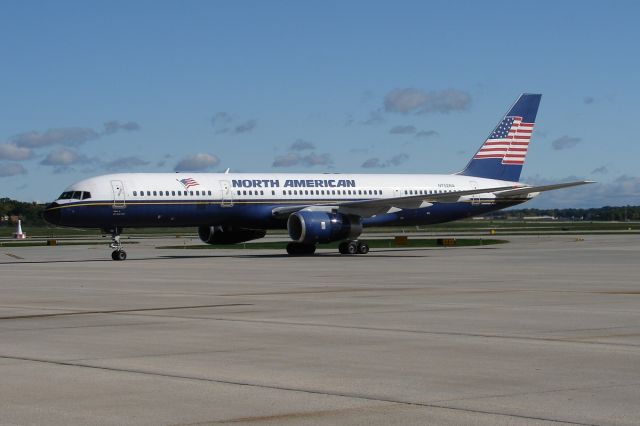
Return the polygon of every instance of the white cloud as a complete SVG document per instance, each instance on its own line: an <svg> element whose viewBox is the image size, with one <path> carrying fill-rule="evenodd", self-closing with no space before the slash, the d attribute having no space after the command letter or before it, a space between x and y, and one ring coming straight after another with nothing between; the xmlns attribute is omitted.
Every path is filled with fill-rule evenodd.
<svg viewBox="0 0 640 426"><path fill-rule="evenodd" d="M312 142L306 141L302 139L296 139L290 147L291 152L292 151L296 151L311 150L315 149L315 145Z"/></svg>
<svg viewBox="0 0 640 426"><path fill-rule="evenodd" d="M22 165L18 163L0 163L0 177L8 177L27 173L26 169Z"/></svg>
<svg viewBox="0 0 640 426"><path fill-rule="evenodd" d="M415 136L417 138L428 138L432 137L439 136L439 133L437 131L431 130L424 130L416 133Z"/></svg>
<svg viewBox="0 0 640 426"><path fill-rule="evenodd" d="M130 170L142 166L147 165L150 163L135 156L129 156L125 157L118 158L109 162L105 164L104 168L111 171Z"/></svg>
<svg viewBox="0 0 640 426"><path fill-rule="evenodd" d="M582 142L582 138L564 135L564 136L556 139L552 142L552 146L554 150L561 150L568 149L572 148Z"/></svg>
<svg viewBox="0 0 640 426"><path fill-rule="evenodd" d="M454 89L426 92L422 90L413 88L407 88L403 89L396 89L388 93L384 99L384 108L386 112L392 112L404 114L423 114L435 112L444 113L469 109L468 108L471 102L471 96L466 92Z"/></svg>
<svg viewBox="0 0 640 426"><path fill-rule="evenodd" d="M0 160L7 160L18 161L25 160L31 158L32 154L32 149L24 147L19 147L14 143L5 143L0 145Z"/></svg>
<svg viewBox="0 0 640 426"><path fill-rule="evenodd" d="M415 134L417 131L416 127L412 125L398 125L400 126L395 126L390 129L389 132L390 134L401 135L411 134Z"/></svg>
<svg viewBox="0 0 640 426"><path fill-rule="evenodd" d="M212 168L218 165L220 161L218 157L212 154L204 153L199 153L194 155L188 156L179 161L174 168L175 171L204 171Z"/></svg>
<svg viewBox="0 0 640 426"><path fill-rule="evenodd" d="M54 166L69 166L85 160L87 159L82 156L77 152L73 150L65 148L59 148L47 154L46 158L39 163L43 165Z"/></svg>
<svg viewBox="0 0 640 426"><path fill-rule="evenodd" d="M118 132L119 130L128 131L135 131L140 130L140 125L135 122L131 122L121 123L118 121L111 121L104 123L104 134L112 134Z"/></svg>
<svg viewBox="0 0 640 426"><path fill-rule="evenodd" d="M376 157L367 159L362 163L361 168L385 168L389 167L398 166L404 163L409 160L409 155L405 153L401 153L395 155L390 158L385 160L381 160Z"/></svg>
<svg viewBox="0 0 640 426"><path fill-rule="evenodd" d="M98 139L100 136L97 132L90 128L71 127L65 128L50 129L43 133L35 131L28 132L16 135L10 138L11 142L20 147L33 148L39 148L56 144L65 145L79 145L89 141Z"/></svg>

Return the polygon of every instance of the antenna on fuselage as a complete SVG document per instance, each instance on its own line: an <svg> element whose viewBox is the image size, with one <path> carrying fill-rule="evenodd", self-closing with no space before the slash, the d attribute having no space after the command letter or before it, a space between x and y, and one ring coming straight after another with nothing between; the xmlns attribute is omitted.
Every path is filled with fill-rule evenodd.
<svg viewBox="0 0 640 426"><path fill-rule="evenodd" d="M227 168L224 173L225 174L229 174L230 170L230 168Z"/></svg>

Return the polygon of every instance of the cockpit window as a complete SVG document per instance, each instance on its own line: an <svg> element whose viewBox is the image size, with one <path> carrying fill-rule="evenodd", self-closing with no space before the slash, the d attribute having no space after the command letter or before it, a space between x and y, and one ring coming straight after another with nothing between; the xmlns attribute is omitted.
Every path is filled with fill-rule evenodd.
<svg viewBox="0 0 640 426"><path fill-rule="evenodd" d="M60 195L58 199L61 199L65 200L70 199L82 200L84 199L91 198L91 194L89 192L77 191L65 191Z"/></svg>

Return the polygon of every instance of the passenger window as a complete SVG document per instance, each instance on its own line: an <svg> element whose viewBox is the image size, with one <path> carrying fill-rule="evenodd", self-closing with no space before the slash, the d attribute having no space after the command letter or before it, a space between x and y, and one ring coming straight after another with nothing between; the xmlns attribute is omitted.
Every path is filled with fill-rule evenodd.
<svg viewBox="0 0 640 426"><path fill-rule="evenodd" d="M171 195L174 196L176 195L175 191L171 191Z"/></svg>
<svg viewBox="0 0 640 426"><path fill-rule="evenodd" d="M133 191L133 196L137 196L137 191Z"/></svg>
<svg viewBox="0 0 640 426"><path fill-rule="evenodd" d="M195 195L193 193L193 191L189 191L189 195L191 196Z"/></svg>
<svg viewBox="0 0 640 426"><path fill-rule="evenodd" d="M210 197L212 194L211 190L208 190L207 192Z"/></svg>
<svg viewBox="0 0 640 426"><path fill-rule="evenodd" d="M156 196L157 196L157 191L153 191L153 195Z"/></svg>
<svg viewBox="0 0 640 426"><path fill-rule="evenodd" d="M177 194L179 196L183 195L182 194L181 191L178 191Z"/></svg>
<svg viewBox="0 0 640 426"><path fill-rule="evenodd" d="M335 195L336 193L336 191L334 190L332 190L332 195Z"/></svg>
<svg viewBox="0 0 640 426"><path fill-rule="evenodd" d="M275 190L272 190L272 196L275 196Z"/></svg>
<svg viewBox="0 0 640 426"><path fill-rule="evenodd" d="M245 190L241 191L243 192L243 195L247 195L247 191Z"/></svg>

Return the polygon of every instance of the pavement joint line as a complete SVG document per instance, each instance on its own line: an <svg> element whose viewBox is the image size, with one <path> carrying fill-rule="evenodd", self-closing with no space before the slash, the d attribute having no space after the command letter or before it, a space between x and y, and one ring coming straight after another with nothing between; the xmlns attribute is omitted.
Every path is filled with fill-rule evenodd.
<svg viewBox="0 0 640 426"><path fill-rule="evenodd" d="M70 367L75 367L122 373L129 373L174 379L242 386L261 389L268 389L317 395L338 397L376 402L393 403L408 406L442 409L456 411L479 414L491 415L529 420L544 421L552 423L566 424L582 426L601 426L594 423L585 423L534 416L530 416L485 410L474 409L422 402L400 400L342 392L333 392L318 390L246 382L164 373L135 369L118 368L65 361L61 361L4 355L0 355L0 359L23 361Z"/></svg>
<svg viewBox="0 0 640 426"><path fill-rule="evenodd" d="M151 314L138 314L133 311L132 315L189 319L200 320L235 322L258 323L277 325L281 325L318 327L371 331L394 332L417 334L441 336L449 336L468 337L511 340L536 341L570 344L581 344L607 346L613 346L627 348L640 348L640 344L631 344L611 342L593 342L576 339L568 339L537 337L470 333L439 331L431 331L400 329L394 329L378 327L350 326L318 323L302 323L281 321L242 319L190 316L157 315Z"/></svg>
<svg viewBox="0 0 640 426"><path fill-rule="evenodd" d="M12 253L5 253L6 255L15 259L19 259L20 260L24 259L23 257L16 255Z"/></svg>
<svg viewBox="0 0 640 426"><path fill-rule="evenodd" d="M184 309L212 308L219 307L250 306L254 304L240 303L234 303L232 304L198 305L192 306L180 306L153 308L119 309L121 310L104 310L82 311L63 312L43 314L20 315L12 316L6 316L0 317L0 320L29 319L34 318L81 315L102 314L110 314L131 313L149 311L179 310Z"/></svg>

